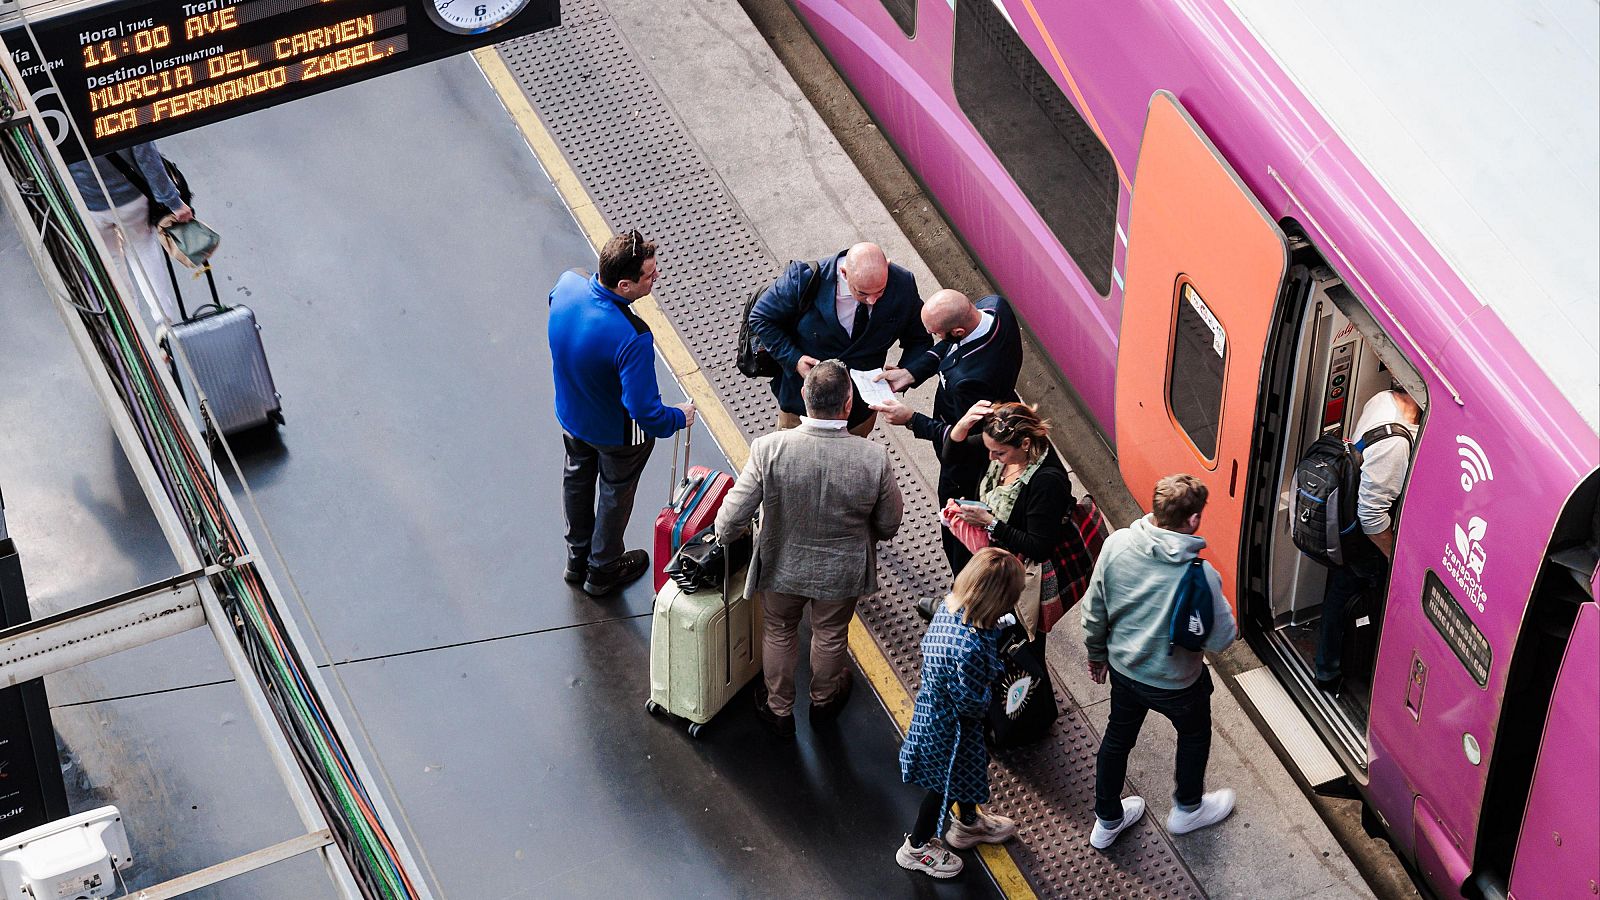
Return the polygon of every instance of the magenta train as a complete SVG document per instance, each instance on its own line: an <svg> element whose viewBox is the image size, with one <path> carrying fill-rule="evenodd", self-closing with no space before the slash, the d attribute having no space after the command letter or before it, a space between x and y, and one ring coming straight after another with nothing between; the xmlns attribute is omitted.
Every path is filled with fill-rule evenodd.
<svg viewBox="0 0 1600 900"><path fill-rule="evenodd" d="M1600 245L1597 12L1592 0L1462 0L1448 8L1367 0L792 0L804 21L1112 439L1135 497L1166 472L1193 471L1212 488L1205 531L1251 642L1274 678L1364 796L1370 813L1433 891L1443 896L1569 898L1600 894L1600 611L1595 604L1600 482L1600 292L1594 248ZM1387 594L1355 612L1344 649L1346 689L1336 697L1314 689L1310 668L1326 570L1303 559L1289 540L1287 495L1294 461L1319 434L1348 432L1367 397L1398 383L1424 407Z"/></svg>

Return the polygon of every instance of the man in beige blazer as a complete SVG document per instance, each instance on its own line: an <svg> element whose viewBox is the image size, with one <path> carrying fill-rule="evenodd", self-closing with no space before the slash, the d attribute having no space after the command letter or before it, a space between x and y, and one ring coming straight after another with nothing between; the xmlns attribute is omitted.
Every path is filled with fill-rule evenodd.
<svg viewBox="0 0 1600 900"><path fill-rule="evenodd" d="M764 723L781 736L793 736L798 624L806 604L811 605L811 720L814 726L834 722L848 699L852 682L846 654L848 626L859 598L877 591L876 543L893 537L902 521L903 501L886 447L847 431L853 388L846 365L836 359L814 365L803 381L802 396L808 413L798 428L766 434L752 442L748 461L716 517L717 539L726 543L744 534L760 508L761 524L746 586L747 595L761 598L764 613L763 678L756 688L757 709Z"/></svg>

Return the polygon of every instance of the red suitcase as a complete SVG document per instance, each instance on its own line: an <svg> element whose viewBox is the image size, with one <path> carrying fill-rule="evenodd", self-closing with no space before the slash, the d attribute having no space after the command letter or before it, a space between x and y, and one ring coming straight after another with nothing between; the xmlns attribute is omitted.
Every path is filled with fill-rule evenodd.
<svg viewBox="0 0 1600 900"><path fill-rule="evenodd" d="M654 588L658 593L668 580L665 570L680 546L687 540L714 523L715 516L727 494L734 484L734 479L728 473L703 466L688 466L693 431L686 429L690 434L684 438L682 455L683 479L679 481L678 439L674 437L674 454L669 504L660 511L655 522L653 564Z"/></svg>

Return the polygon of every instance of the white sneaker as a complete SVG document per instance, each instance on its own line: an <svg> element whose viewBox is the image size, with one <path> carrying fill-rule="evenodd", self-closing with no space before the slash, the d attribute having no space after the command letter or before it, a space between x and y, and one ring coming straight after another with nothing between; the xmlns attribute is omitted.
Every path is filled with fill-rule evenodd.
<svg viewBox="0 0 1600 900"><path fill-rule="evenodd" d="M962 871L963 861L943 846L938 838L930 838L926 844L921 847L912 847L908 835L896 854L896 862L904 869L922 872L934 878L945 879L953 877Z"/></svg>
<svg viewBox="0 0 1600 900"><path fill-rule="evenodd" d="M1132 796L1122 799L1123 815L1122 821L1114 827L1108 828L1097 818L1091 834L1090 844L1096 849L1103 850L1109 847L1123 831L1140 820L1145 813L1146 805L1141 796Z"/></svg>
<svg viewBox="0 0 1600 900"><path fill-rule="evenodd" d="M1016 822L1011 818L979 810L974 822L970 825L962 823L959 818L953 818L945 836L946 844L956 849L967 849L978 843L1000 844L1010 839L1016 834L1017 828Z"/></svg>
<svg viewBox="0 0 1600 900"><path fill-rule="evenodd" d="M1169 815L1167 822L1167 830L1174 835L1185 834L1217 823L1228 817L1234 809L1236 794L1232 789L1222 789L1217 791L1204 793L1200 807L1192 812L1186 812L1174 806Z"/></svg>

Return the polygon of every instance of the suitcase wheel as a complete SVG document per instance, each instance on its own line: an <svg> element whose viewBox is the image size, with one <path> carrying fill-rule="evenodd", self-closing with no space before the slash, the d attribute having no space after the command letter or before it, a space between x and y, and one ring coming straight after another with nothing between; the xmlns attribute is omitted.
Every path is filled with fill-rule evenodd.
<svg viewBox="0 0 1600 900"><path fill-rule="evenodd" d="M662 711L662 707L652 699L647 699L645 706L646 712L651 715L659 715Z"/></svg>
<svg viewBox="0 0 1600 900"><path fill-rule="evenodd" d="M687 732L690 737L698 739L702 735L706 728L705 724L697 723L692 723L687 727Z"/></svg>

